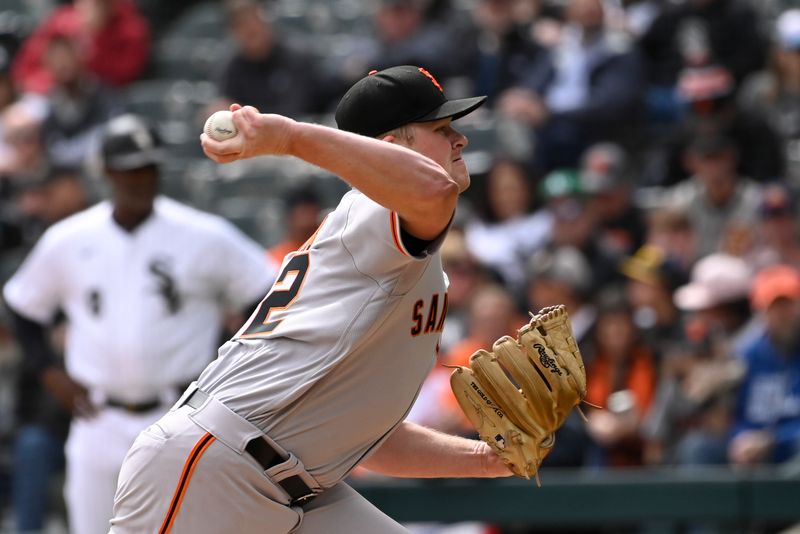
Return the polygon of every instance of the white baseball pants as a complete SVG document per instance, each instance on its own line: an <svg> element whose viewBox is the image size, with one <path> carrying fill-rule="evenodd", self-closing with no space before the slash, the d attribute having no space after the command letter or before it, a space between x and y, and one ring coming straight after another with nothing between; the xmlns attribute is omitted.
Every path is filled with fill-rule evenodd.
<svg viewBox="0 0 800 534"><path fill-rule="evenodd" d="M71 534L107 534L113 509L113 502L119 471L126 454L140 432L154 422L167 410L166 406L140 415L115 408L101 408L93 418L73 418L65 448L66 460L66 474L64 491L68 514L69 530Z"/></svg>

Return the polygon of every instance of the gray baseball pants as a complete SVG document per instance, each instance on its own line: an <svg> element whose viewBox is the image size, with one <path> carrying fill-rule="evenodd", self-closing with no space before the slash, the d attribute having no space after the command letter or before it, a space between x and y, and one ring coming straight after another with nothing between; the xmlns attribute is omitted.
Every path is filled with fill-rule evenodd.
<svg viewBox="0 0 800 534"><path fill-rule="evenodd" d="M121 470L115 500L110 534L140 534L144 533L173 534L297 534L408 533L406 529L384 514L346 484L340 483L326 490L303 507L289 506L289 497L275 481L302 472L310 484L315 484L302 467L288 461L265 470L244 449L246 442L261 433L258 429L214 399L210 398L199 410L186 405L174 409L141 433L128 453Z"/></svg>

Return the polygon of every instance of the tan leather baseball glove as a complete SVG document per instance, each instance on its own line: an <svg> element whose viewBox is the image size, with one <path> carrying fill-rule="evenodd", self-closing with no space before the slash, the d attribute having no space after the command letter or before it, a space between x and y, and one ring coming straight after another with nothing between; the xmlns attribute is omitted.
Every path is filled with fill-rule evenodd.
<svg viewBox="0 0 800 534"><path fill-rule="evenodd" d="M492 353L480 349L470 357L470 367L457 366L451 376L451 386L460 406L477 430L481 438L491 446L515 474L527 479L535 475L538 483L538 468L555 443L554 433L564 422L569 414L586 396L586 377L583 362L571 329L568 315L564 306L560 305L543 309L518 331L517 340L505 335L494 343Z"/></svg>

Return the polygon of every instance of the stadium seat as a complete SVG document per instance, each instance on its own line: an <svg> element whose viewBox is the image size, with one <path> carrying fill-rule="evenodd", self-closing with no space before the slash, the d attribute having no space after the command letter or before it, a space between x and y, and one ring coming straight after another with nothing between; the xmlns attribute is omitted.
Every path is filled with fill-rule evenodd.
<svg viewBox="0 0 800 534"><path fill-rule="evenodd" d="M212 38L221 37L224 33L224 14L222 2L216 1L207 1L192 6L180 15L165 32L165 37L208 38Z"/></svg>
<svg viewBox="0 0 800 534"><path fill-rule="evenodd" d="M167 35L157 42L151 62L152 77L164 79L175 79L208 80L215 76L220 66L231 50L231 44L224 34L217 37L202 37L183 35Z"/></svg>

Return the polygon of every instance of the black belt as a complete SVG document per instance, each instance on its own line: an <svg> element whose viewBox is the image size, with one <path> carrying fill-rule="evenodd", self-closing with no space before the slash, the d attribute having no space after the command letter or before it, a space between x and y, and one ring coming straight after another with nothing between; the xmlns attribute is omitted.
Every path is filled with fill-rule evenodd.
<svg viewBox="0 0 800 534"><path fill-rule="evenodd" d="M105 405L111 407L122 409L129 412L136 413L142 413L150 411L160 407L164 404L160 399L156 399L138 403L130 403L115 399L110 398L106 400Z"/></svg>
<svg viewBox="0 0 800 534"><path fill-rule="evenodd" d="M165 405L165 401L159 398L155 398L136 403L133 403L113 398L107 398L105 402L105 406L121 409L133 413L142 413L154 410ZM173 387L179 397L183 394L190 384L184 384Z"/></svg>
<svg viewBox="0 0 800 534"><path fill-rule="evenodd" d="M246 444L245 449L262 467L265 471L287 460L262 437L255 437ZM294 475L277 482L291 498L291 505L304 505L311 501L316 495L306 484L299 475ZM183 404L188 405L196 409L203 405L209 395L196 388L185 400Z"/></svg>

